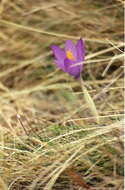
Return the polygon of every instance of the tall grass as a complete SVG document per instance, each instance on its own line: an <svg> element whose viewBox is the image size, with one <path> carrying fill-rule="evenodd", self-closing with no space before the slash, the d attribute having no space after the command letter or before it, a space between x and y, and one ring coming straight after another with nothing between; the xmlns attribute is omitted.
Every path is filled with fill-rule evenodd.
<svg viewBox="0 0 125 190"><path fill-rule="evenodd" d="M95 190L107 190L123 189L123 99L124 92L123 77L123 14L123 0L117 0L104 1L94 0L77 1L73 0L67 1L63 0L59 1L54 0L46 1L16 1L2 0L0 3L0 101L0 190L64 190L92 189ZM95 104L98 114L92 115L89 108L84 99L84 92L78 82L66 73L56 69L50 48L50 45L54 43L64 47L65 40L72 39L74 42L81 37L85 39L87 52L82 75L87 91L91 96ZM95 122L98 118L99 123Z"/></svg>

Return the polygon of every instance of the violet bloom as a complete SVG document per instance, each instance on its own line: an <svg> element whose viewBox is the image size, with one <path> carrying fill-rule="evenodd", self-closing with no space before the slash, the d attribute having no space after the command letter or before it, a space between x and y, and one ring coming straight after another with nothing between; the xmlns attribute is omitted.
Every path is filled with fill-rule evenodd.
<svg viewBox="0 0 125 190"><path fill-rule="evenodd" d="M65 72L66 72L75 77L75 78L79 78L81 73L83 69L83 63L85 55L85 47L84 43L82 39L78 40L76 45L74 45L74 44L71 40L67 40L65 45L65 49L64 50L60 48L60 47L56 45L52 45L51 47L53 51L55 58L55 63L57 66L58 67ZM80 62L81 64L79 64ZM75 65L76 63L76 67Z"/></svg>

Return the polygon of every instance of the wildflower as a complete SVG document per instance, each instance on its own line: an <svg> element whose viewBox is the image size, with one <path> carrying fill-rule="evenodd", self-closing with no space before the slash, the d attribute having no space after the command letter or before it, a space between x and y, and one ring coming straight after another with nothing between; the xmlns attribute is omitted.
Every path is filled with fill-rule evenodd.
<svg viewBox="0 0 125 190"><path fill-rule="evenodd" d="M57 66L58 67L65 72L66 72L71 75L75 77L75 78L79 78L81 73L83 69L83 63L85 55L85 48L84 43L82 39L80 39L75 46L71 40L67 40L65 45L65 49L64 50L59 47L56 45L52 45L51 47L55 57L55 63ZM78 64L79 63L80 63L82 64Z"/></svg>

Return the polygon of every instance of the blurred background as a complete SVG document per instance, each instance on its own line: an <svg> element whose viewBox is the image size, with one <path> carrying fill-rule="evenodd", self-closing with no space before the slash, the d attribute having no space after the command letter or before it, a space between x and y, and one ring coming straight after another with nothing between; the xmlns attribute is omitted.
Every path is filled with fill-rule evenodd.
<svg viewBox="0 0 125 190"><path fill-rule="evenodd" d="M124 22L123 17L123 8L124 2L121 0L68 0L50 0L46 1L42 0L30 0L26 1L20 0L1 0L0 3L0 177L0 184L1 190L41 190L78 190L84 189L107 190L123 190L123 131L122 127L123 113L123 50L124 46L123 39L123 26ZM57 68L54 63L54 58L50 46L56 44L63 48L67 39L71 39L75 44L79 38L85 39L86 54L82 76L89 93L94 101L97 110L100 123L96 123L96 117L91 112L85 102L80 84L77 80Z"/></svg>

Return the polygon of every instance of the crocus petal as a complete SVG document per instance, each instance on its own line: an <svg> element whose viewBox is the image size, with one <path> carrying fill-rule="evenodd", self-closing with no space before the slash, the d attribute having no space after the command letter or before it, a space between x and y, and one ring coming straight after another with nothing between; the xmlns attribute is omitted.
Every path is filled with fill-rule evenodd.
<svg viewBox="0 0 125 190"><path fill-rule="evenodd" d="M80 67L79 66L73 67L71 66L73 65L77 62L70 60L66 58L64 61L65 71L66 72L75 77L75 78L79 78L80 76Z"/></svg>
<svg viewBox="0 0 125 190"><path fill-rule="evenodd" d="M56 45L52 45L51 48L54 54L56 59L59 60L64 60L66 56L65 51L64 51L59 47Z"/></svg>
<svg viewBox="0 0 125 190"><path fill-rule="evenodd" d="M77 62L79 63L84 61L85 55L85 45L83 40L82 39L78 40L78 41L76 45L77 57ZM81 72L83 68L83 64L79 65L80 66L80 70Z"/></svg>
<svg viewBox="0 0 125 190"><path fill-rule="evenodd" d="M74 44L71 40L67 40L65 46L65 52L68 53L66 52L70 51L75 59L76 59L77 53L76 52L76 48Z"/></svg>
<svg viewBox="0 0 125 190"><path fill-rule="evenodd" d="M65 72L66 72L64 62L64 60L60 60L62 59L59 60L55 60L55 63L57 66L59 68Z"/></svg>

